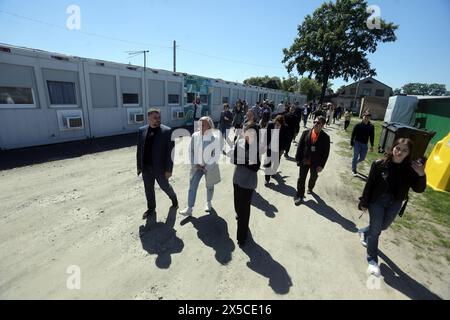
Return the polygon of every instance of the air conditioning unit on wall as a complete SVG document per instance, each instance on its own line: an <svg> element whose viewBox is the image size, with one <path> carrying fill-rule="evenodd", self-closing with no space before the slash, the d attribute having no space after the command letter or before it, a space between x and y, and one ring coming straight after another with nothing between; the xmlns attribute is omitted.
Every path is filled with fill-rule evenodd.
<svg viewBox="0 0 450 320"><path fill-rule="evenodd" d="M178 111L173 111L172 114L172 119L175 120L184 119L185 115L184 111L182 111L176 110Z"/></svg>
<svg viewBox="0 0 450 320"><path fill-rule="evenodd" d="M83 128L83 119L80 117L64 117L65 126L69 129L79 129Z"/></svg>
<svg viewBox="0 0 450 320"><path fill-rule="evenodd" d="M136 123L144 123L144 114L142 113L136 113L134 114L133 115L133 121Z"/></svg>

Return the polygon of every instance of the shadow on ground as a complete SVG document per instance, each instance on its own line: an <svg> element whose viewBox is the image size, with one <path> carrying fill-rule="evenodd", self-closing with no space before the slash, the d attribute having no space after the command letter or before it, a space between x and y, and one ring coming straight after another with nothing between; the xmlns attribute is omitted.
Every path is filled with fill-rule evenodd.
<svg viewBox="0 0 450 320"><path fill-rule="evenodd" d="M232 259L232 253L235 249L234 243L230 237L228 231L228 226L225 220L218 215L214 208L211 213L198 218L194 217L190 217L187 221L192 223L193 227L197 230L197 236L205 245L214 249L216 259L220 264L225 265L229 263Z"/></svg>
<svg viewBox="0 0 450 320"><path fill-rule="evenodd" d="M250 269L259 274L260 274L269 280L269 285L276 294L287 294L292 286L292 281L286 269L279 263L272 258L270 254L255 242L249 232L248 238L245 245L242 249L243 251L251 260L246 264Z"/></svg>
<svg viewBox="0 0 450 320"><path fill-rule="evenodd" d="M181 253L184 247L184 244L182 240L176 236L176 231L174 228L176 217L176 210L172 208L169 211L165 224L157 221L155 213L147 218L146 225L139 227L139 235L143 249L151 255L157 255L155 263L158 268L163 269L167 269L170 267L172 260L172 255Z"/></svg>
<svg viewBox="0 0 450 320"><path fill-rule="evenodd" d="M414 300L443 300L440 297L412 278L404 272L389 258L379 249L379 257L386 263L381 263L380 267L382 275L386 284L409 297Z"/></svg>
<svg viewBox="0 0 450 320"><path fill-rule="evenodd" d="M255 191L253 195L251 205L257 208L265 213L267 217L271 218L275 218L275 213L278 212L278 208L273 205L265 199L257 192Z"/></svg>
<svg viewBox="0 0 450 320"><path fill-rule="evenodd" d="M276 184L270 183L267 187L277 192L289 197L295 197L297 190L293 187L284 183L286 182L286 178L289 178L289 176L281 176L279 172L273 176L272 177L271 181L274 180L278 183Z"/></svg>
<svg viewBox="0 0 450 320"><path fill-rule="evenodd" d="M346 230L355 234L358 230L355 223L352 221L347 219L341 215L334 209L326 204L317 194L313 193L311 194L317 202L310 200L307 201L303 204L305 205L320 215L329 220L342 226Z"/></svg>

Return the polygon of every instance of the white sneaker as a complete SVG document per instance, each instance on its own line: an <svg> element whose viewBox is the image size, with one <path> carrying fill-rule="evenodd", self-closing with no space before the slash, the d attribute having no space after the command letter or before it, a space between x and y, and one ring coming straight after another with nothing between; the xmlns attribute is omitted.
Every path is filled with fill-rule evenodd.
<svg viewBox="0 0 450 320"><path fill-rule="evenodd" d="M211 212L212 210L212 206L211 202L208 201L205 207L205 212Z"/></svg>
<svg viewBox="0 0 450 320"><path fill-rule="evenodd" d="M188 216L192 216L193 212L193 208L189 207L187 207L187 208L179 212L180 215L186 216L190 217Z"/></svg>
<svg viewBox="0 0 450 320"><path fill-rule="evenodd" d="M369 263L368 267L367 272L368 273L377 277L379 277L381 274L379 266L377 262L373 260L372 259Z"/></svg>
<svg viewBox="0 0 450 320"><path fill-rule="evenodd" d="M358 233L360 237L360 243L361 243L363 247L367 247L367 241L366 234L368 230L367 226L366 228L359 229L358 232Z"/></svg>

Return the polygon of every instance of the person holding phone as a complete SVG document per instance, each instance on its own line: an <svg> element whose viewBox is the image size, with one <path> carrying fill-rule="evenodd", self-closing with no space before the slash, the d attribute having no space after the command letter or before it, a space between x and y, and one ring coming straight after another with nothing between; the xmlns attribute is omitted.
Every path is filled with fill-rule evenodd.
<svg viewBox="0 0 450 320"><path fill-rule="evenodd" d="M417 193L421 193L425 191L426 185L426 175L424 169L424 160L412 161L410 157L413 149L413 144L411 140L406 138L400 138L395 141L390 152L386 153L384 158L373 162L370 171L363 193L358 206L359 210L369 211L370 222L368 227L359 230L361 243L367 248L368 273L376 276L380 276L380 270L378 264L378 245L381 232L388 229L398 215L402 216L407 204L409 190L410 188Z"/></svg>

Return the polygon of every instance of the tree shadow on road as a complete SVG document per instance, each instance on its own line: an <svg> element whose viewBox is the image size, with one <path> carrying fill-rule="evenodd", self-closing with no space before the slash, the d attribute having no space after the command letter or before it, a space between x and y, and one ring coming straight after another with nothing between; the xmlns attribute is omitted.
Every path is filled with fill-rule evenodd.
<svg viewBox="0 0 450 320"><path fill-rule="evenodd" d="M390 259L379 249L379 257L383 259L384 263L380 264L381 273L384 279L385 283L400 292L401 292L410 298L414 300L441 300L443 299L412 278L404 272Z"/></svg>
<svg viewBox="0 0 450 320"><path fill-rule="evenodd" d="M271 204L265 199L257 192L255 191L253 195L251 205L259 209L265 213L267 217L271 218L275 218L275 213L278 212L278 208Z"/></svg>
<svg viewBox="0 0 450 320"><path fill-rule="evenodd" d="M273 190L289 197L293 197L295 196L297 191L294 187L290 186L285 183L286 179L290 176L281 176L279 172L273 176L271 177L278 183L277 185L270 183L267 187Z"/></svg>
<svg viewBox="0 0 450 320"><path fill-rule="evenodd" d="M163 269L167 269L171 266L172 259L171 255L181 253L184 247L184 244L182 240L176 236L176 231L174 228L176 217L176 209L170 209L165 223L159 222L156 221L156 214L151 215L147 218L146 225L139 227L139 233L143 249L147 251L151 255L157 255L155 263L158 268Z"/></svg>
<svg viewBox="0 0 450 320"><path fill-rule="evenodd" d="M255 242L252 237L250 231L246 243L246 244L242 249L245 254L251 259L247 264L248 267L255 272L269 279L269 285L275 293L283 295L289 293L290 288L293 284L289 274L283 266L272 258L270 254Z"/></svg>
<svg viewBox="0 0 450 320"><path fill-rule="evenodd" d="M187 221L191 222L194 227L197 231L197 236L205 245L214 249L215 251L215 258L220 264L225 265L229 263L232 259L232 253L235 249L234 243L230 237L228 231L228 226L225 220L218 215L216 211L212 209L211 213L198 218L194 217L190 217Z"/></svg>
<svg viewBox="0 0 450 320"><path fill-rule="evenodd" d="M347 219L341 215L334 209L326 204L321 198L321 197L314 193L311 194L317 202L310 200L306 201L304 204L305 205L319 214L331 221L340 225L349 232L356 233L358 230L355 223L352 221Z"/></svg>

